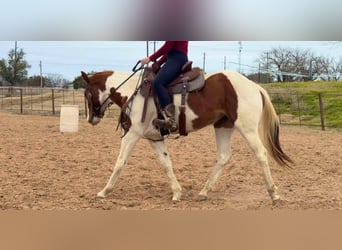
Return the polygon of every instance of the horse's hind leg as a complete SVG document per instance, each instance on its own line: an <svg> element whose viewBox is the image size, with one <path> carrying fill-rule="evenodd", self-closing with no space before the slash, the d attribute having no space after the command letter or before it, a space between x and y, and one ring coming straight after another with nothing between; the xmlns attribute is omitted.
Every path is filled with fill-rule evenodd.
<svg viewBox="0 0 342 250"><path fill-rule="evenodd" d="M258 130L256 129L241 129L240 127L240 131L247 141L254 152L257 158L259 163L262 167L264 177L267 189L273 203L280 199L280 197L277 193L277 189L273 181L270 170L267 157L267 151L262 142L259 136Z"/></svg>
<svg viewBox="0 0 342 250"><path fill-rule="evenodd" d="M139 136L133 133L128 132L122 139L121 143L120 152L116 162L115 166L111 175L106 185L97 195L98 197L103 198L114 189L114 186L116 182L123 167L126 165L128 157L129 157L134 147L140 138Z"/></svg>
<svg viewBox="0 0 342 250"><path fill-rule="evenodd" d="M215 128L216 141L217 145L217 162L204 187L199 194L199 199L203 200L207 199L208 195L208 192L214 184L220 175L225 165L229 160L230 159L232 154L231 149L231 136L233 132L233 129L221 128Z"/></svg>
<svg viewBox="0 0 342 250"><path fill-rule="evenodd" d="M175 201L179 201L181 196L181 187L173 171L172 164L167 147L164 141L150 141L150 144L157 154L157 155L165 173L168 176L171 183L171 187L173 194L172 200Z"/></svg>

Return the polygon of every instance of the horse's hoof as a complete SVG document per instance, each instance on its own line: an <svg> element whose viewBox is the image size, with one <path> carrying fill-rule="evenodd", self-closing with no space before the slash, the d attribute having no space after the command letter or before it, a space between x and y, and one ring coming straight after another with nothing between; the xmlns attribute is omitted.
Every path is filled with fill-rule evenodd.
<svg viewBox="0 0 342 250"><path fill-rule="evenodd" d="M181 194L180 193L178 194L173 195L172 200L173 203L177 203L180 202Z"/></svg>
<svg viewBox="0 0 342 250"><path fill-rule="evenodd" d="M173 205L174 204L176 204L180 202L180 199L174 198L172 200Z"/></svg>
<svg viewBox="0 0 342 250"><path fill-rule="evenodd" d="M275 194L274 196L273 194L271 198L273 203L277 202L277 201L281 200L281 197L280 196Z"/></svg>
<svg viewBox="0 0 342 250"><path fill-rule="evenodd" d="M197 201L204 201L208 200L208 196L207 195L199 194L197 198Z"/></svg>
<svg viewBox="0 0 342 250"><path fill-rule="evenodd" d="M105 196L104 191L103 193L102 191L98 193L97 196L98 198L102 198L102 199L106 197L106 194Z"/></svg>
<svg viewBox="0 0 342 250"><path fill-rule="evenodd" d="M284 200L280 198L282 197L279 196L275 197L272 201L272 206L275 207L279 207L285 204L285 200Z"/></svg>

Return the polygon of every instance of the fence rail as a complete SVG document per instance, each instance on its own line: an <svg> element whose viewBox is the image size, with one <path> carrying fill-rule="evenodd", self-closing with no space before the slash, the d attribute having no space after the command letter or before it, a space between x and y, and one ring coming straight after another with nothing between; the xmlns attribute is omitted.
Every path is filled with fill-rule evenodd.
<svg viewBox="0 0 342 250"><path fill-rule="evenodd" d="M282 124L305 126L317 126L324 130L327 128L342 128L342 93L320 94L322 93L310 94L302 94L285 90L283 91L272 92L272 90L268 90L275 108ZM86 107L83 90L74 90L50 88L40 88L0 87L0 110L4 111L25 114L59 115L61 105L66 104L79 105L80 115L86 116ZM117 116L119 112L117 107L114 105L106 112L106 116Z"/></svg>
<svg viewBox="0 0 342 250"><path fill-rule="evenodd" d="M0 110L5 111L16 113L25 114L59 115L61 106L66 104L75 105L79 105L79 112L81 116L86 116L86 105L83 90L79 90L55 88L35 88L5 87L0 87ZM112 106L107 113L107 115L111 116L119 112Z"/></svg>
<svg viewBox="0 0 342 250"><path fill-rule="evenodd" d="M24 114L29 113L37 113L50 114L54 115L59 114L60 110L60 106L63 104L69 104L78 105L82 114L85 110L84 105L84 99L80 98L79 92L75 90L71 90L48 88L27 88L13 87L11 88L0 88L0 104L1 110L12 111L18 113Z"/></svg>

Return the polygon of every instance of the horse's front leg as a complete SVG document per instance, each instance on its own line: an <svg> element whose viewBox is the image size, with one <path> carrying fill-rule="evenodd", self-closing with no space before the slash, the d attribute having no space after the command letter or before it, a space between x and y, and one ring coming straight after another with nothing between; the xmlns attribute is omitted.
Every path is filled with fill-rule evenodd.
<svg viewBox="0 0 342 250"><path fill-rule="evenodd" d="M120 152L114 168L112 173L106 185L97 195L98 197L103 198L105 197L112 191L121 171L126 164L129 157L134 147L138 141L141 137L138 135L129 131L123 138L121 142Z"/></svg>
<svg viewBox="0 0 342 250"><path fill-rule="evenodd" d="M173 194L172 201L176 202L180 201L181 195L181 187L173 171L172 164L167 147L164 141L150 141L150 143L152 147L155 151L166 175L168 176L171 183L171 187Z"/></svg>

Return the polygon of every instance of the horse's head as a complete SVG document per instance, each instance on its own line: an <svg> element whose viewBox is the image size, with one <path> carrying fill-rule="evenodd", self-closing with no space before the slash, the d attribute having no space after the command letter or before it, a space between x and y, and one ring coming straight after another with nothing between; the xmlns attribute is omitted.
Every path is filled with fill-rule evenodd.
<svg viewBox="0 0 342 250"><path fill-rule="evenodd" d="M99 123L103 117L106 109L109 103L104 103L111 100L107 99L111 93L107 83L107 78L113 74L113 71L103 71L90 76L83 72L81 72L83 79L86 81L87 85L84 93L88 108L88 114L87 119L90 124L95 125Z"/></svg>

